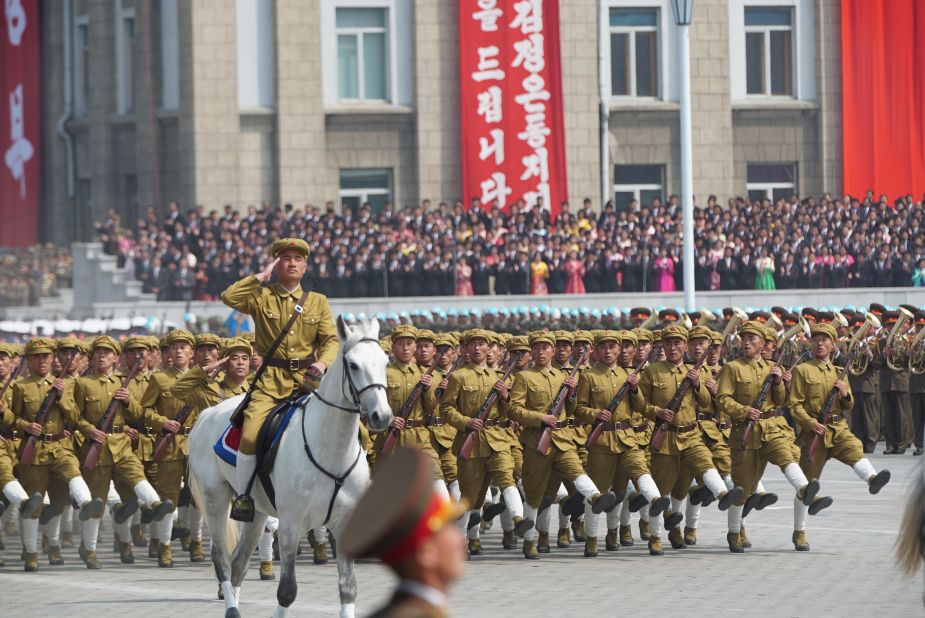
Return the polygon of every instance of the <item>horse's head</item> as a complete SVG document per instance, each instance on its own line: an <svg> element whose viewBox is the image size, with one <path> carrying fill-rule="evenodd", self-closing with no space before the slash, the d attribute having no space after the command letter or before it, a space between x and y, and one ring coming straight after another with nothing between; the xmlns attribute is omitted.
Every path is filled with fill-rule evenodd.
<svg viewBox="0 0 925 618"><path fill-rule="evenodd" d="M380 431L387 428L392 418L392 412L387 400L386 391L386 369L388 358L378 341L379 324L377 319L362 320L355 326L348 325L339 315L336 322L343 358L345 376L352 390L351 395L356 398L361 415L367 419L367 426L372 431Z"/></svg>

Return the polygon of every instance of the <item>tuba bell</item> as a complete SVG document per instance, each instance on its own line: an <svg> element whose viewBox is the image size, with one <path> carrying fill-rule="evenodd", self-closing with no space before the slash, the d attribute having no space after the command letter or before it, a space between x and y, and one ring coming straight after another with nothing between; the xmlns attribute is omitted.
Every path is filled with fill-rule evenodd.
<svg viewBox="0 0 925 618"><path fill-rule="evenodd" d="M873 314L869 312L865 314L865 321L852 336L848 344L848 354L849 360L848 371L851 375L859 376L866 372L871 356L870 347L871 343L875 338L875 332L868 333L873 330L874 332L881 327L879 319Z"/></svg>
<svg viewBox="0 0 925 618"><path fill-rule="evenodd" d="M748 315L741 309L737 307L732 307L733 315L727 324L723 332L722 340L724 349L723 354L723 359L726 364L738 357L739 345L738 327L744 322L748 320Z"/></svg>
<svg viewBox="0 0 925 618"><path fill-rule="evenodd" d="M913 319L913 314L908 310L902 307L899 310L899 317L897 321L890 331L885 344L885 362L890 369L897 372L905 370L908 362L910 347L909 342L904 333L906 323Z"/></svg>
<svg viewBox="0 0 925 618"><path fill-rule="evenodd" d="M917 375L925 374L925 326L923 326L916 334L909 346L909 360L908 365L911 372Z"/></svg>
<svg viewBox="0 0 925 618"><path fill-rule="evenodd" d="M801 334L808 338L811 334L811 328L808 322L804 317L800 316L798 324L779 334L778 344L780 349L779 355L783 367L791 367L800 354L801 355L804 347L797 336Z"/></svg>

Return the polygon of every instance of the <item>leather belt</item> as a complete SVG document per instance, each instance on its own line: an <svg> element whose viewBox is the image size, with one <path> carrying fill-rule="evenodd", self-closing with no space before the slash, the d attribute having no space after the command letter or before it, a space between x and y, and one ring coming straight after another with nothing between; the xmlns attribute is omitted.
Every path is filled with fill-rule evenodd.
<svg viewBox="0 0 925 618"><path fill-rule="evenodd" d="M714 420L714 422L719 430L724 430L731 426L730 425L730 424L726 422L719 422Z"/></svg>
<svg viewBox="0 0 925 618"><path fill-rule="evenodd" d="M842 415L830 415L826 421L825 423L826 425L833 424L845 419L846 418Z"/></svg>
<svg viewBox="0 0 925 618"><path fill-rule="evenodd" d="M106 433L113 434L122 434L123 432L123 427L121 426L114 426Z"/></svg>
<svg viewBox="0 0 925 618"><path fill-rule="evenodd" d="M312 356L304 359L288 359L270 358L264 360L264 364L270 367L285 369L295 372L298 371L307 370L317 360Z"/></svg>
<svg viewBox="0 0 925 618"><path fill-rule="evenodd" d="M622 422L607 422L603 424L603 430L606 431L624 430L632 428L631 422L627 421Z"/></svg>
<svg viewBox="0 0 925 618"><path fill-rule="evenodd" d="M63 431L52 434L42 434L36 437L38 440L44 443L48 443L63 440L69 436Z"/></svg>
<svg viewBox="0 0 925 618"><path fill-rule="evenodd" d="M574 427L574 419L570 418L562 421L558 421L554 427L552 427L553 430L558 429L570 427Z"/></svg>
<svg viewBox="0 0 925 618"><path fill-rule="evenodd" d="M644 423L636 426L632 426L632 429L637 433L641 433L646 431L650 428L649 427L648 423Z"/></svg>
<svg viewBox="0 0 925 618"><path fill-rule="evenodd" d="M145 427L138 429L139 433L146 436L153 436L160 433L153 428L149 426L145 426Z"/></svg>
<svg viewBox="0 0 925 618"><path fill-rule="evenodd" d="M715 421L715 418L713 414L697 413L696 417L698 421Z"/></svg>
<svg viewBox="0 0 925 618"><path fill-rule="evenodd" d="M406 420L405 422L404 429L415 428L419 428L427 426L424 420Z"/></svg>
<svg viewBox="0 0 925 618"><path fill-rule="evenodd" d="M682 426L678 426L668 425L666 430L676 433L686 433L692 431L697 427L697 423L693 423L688 425Z"/></svg>
<svg viewBox="0 0 925 618"><path fill-rule="evenodd" d="M188 436L190 435L192 428L193 427L185 426L180 428L180 430L177 435Z"/></svg>
<svg viewBox="0 0 925 618"><path fill-rule="evenodd" d="M507 428L511 426L511 421L508 419L489 419L485 421L484 426L485 428L494 427Z"/></svg>
<svg viewBox="0 0 925 618"><path fill-rule="evenodd" d="M781 415L780 411L776 410L771 411L762 413L758 420L764 420L777 417ZM736 428L740 428L747 425L749 421L747 420L739 420L733 422L732 426Z"/></svg>
<svg viewBox="0 0 925 618"><path fill-rule="evenodd" d="M23 434L18 431L19 430L11 429L8 431L0 431L0 437L8 439L17 439L23 437Z"/></svg>
<svg viewBox="0 0 925 618"><path fill-rule="evenodd" d="M431 427L436 427L443 426L447 424L445 420L441 418L431 418L427 425Z"/></svg>

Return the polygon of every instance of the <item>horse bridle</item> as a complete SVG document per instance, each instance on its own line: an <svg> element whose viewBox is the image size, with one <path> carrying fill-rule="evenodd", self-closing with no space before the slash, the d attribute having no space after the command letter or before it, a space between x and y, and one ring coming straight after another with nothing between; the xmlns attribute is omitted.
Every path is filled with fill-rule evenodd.
<svg viewBox="0 0 925 618"><path fill-rule="evenodd" d="M344 407L326 400L321 396L317 389L312 389L312 395L327 405L342 411L353 414L361 414L360 403L360 395L369 389L380 388L387 391L386 385L373 382L359 389L358 390L355 384L346 359L346 351L342 356L343 369L342 374L342 393L346 399L349 391L349 397L355 407L353 408ZM380 342L373 338L365 337L356 341L354 345L364 342L373 343L381 346ZM346 384L348 391L343 391Z"/></svg>

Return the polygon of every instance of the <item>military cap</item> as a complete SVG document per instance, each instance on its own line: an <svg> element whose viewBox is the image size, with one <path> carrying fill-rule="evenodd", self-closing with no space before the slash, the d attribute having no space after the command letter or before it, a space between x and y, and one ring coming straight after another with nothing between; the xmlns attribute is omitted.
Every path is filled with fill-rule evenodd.
<svg viewBox="0 0 925 618"><path fill-rule="evenodd" d="M762 338L764 338L765 332L764 326L758 321L750 320L743 323L738 330L740 337L746 334L752 334Z"/></svg>
<svg viewBox="0 0 925 618"><path fill-rule="evenodd" d="M385 564L396 565L407 559L428 539L445 526L452 525L465 511L468 505L452 502L435 490L432 464L427 455L419 449L404 448L378 463L375 477L370 487L360 499L347 522L339 549L356 558L379 557Z"/></svg>
<svg viewBox="0 0 925 618"><path fill-rule="evenodd" d="M635 328L631 331L636 337L638 342L646 341L652 343L654 340L653 332L647 329L639 328Z"/></svg>
<svg viewBox="0 0 925 618"><path fill-rule="evenodd" d="M887 311L884 305L877 303L871 303L869 307L869 312L874 314L878 318L882 317Z"/></svg>
<svg viewBox="0 0 925 618"><path fill-rule="evenodd" d="M462 343L467 345L472 341L478 339L482 339L491 345L492 339L490 332L484 329L474 328L463 332L463 338Z"/></svg>
<svg viewBox="0 0 925 618"><path fill-rule="evenodd" d="M794 326L799 323L799 316L793 313L788 312L781 316L782 324L786 327L790 327Z"/></svg>
<svg viewBox="0 0 925 618"><path fill-rule="evenodd" d="M555 347L556 340L555 335L547 331L537 331L529 334L529 343L531 348L539 343L547 343Z"/></svg>
<svg viewBox="0 0 925 618"><path fill-rule="evenodd" d="M661 330L657 330L652 332L652 340L653 344L657 344L656 345L661 343L663 339L663 334Z"/></svg>
<svg viewBox="0 0 925 618"><path fill-rule="evenodd" d="M455 338L451 334L447 333L441 333L436 335L435 344L437 347L444 346L456 347L458 344Z"/></svg>
<svg viewBox="0 0 925 618"><path fill-rule="evenodd" d="M487 340L490 345L503 345L502 339L499 334L495 332L488 329L478 329L484 332Z"/></svg>
<svg viewBox="0 0 925 618"><path fill-rule="evenodd" d="M38 354L54 353L55 348L55 343L51 338L43 337L35 337L28 340L24 349L24 355L27 356Z"/></svg>
<svg viewBox="0 0 925 618"><path fill-rule="evenodd" d="M771 309L771 313L777 316L782 319L785 314L789 313L784 307L780 306L772 306Z"/></svg>
<svg viewBox="0 0 925 618"><path fill-rule="evenodd" d="M767 323L770 319L770 313L763 311L752 311L748 316L750 321L756 321L762 323Z"/></svg>
<svg viewBox="0 0 925 618"><path fill-rule="evenodd" d="M801 312L802 317L811 322L815 323L818 319L817 312L814 308L810 307L804 307Z"/></svg>
<svg viewBox="0 0 925 618"><path fill-rule="evenodd" d="M104 335L96 338L92 341L91 347L91 351L99 348L112 350L116 355L121 354L121 348L118 342L114 338Z"/></svg>
<svg viewBox="0 0 925 618"><path fill-rule="evenodd" d="M417 329L412 325L400 324L395 327L390 334L392 343L401 338L406 338L417 339Z"/></svg>
<svg viewBox="0 0 925 618"><path fill-rule="evenodd" d="M436 334L432 331L427 329L418 329L416 335L416 340L421 340L430 341L436 343L437 338Z"/></svg>
<svg viewBox="0 0 925 618"><path fill-rule="evenodd" d="M700 311L693 311L687 314L691 321L693 325L698 325L700 321L702 315Z"/></svg>
<svg viewBox="0 0 925 618"><path fill-rule="evenodd" d="M690 330L688 334L688 340L700 338L712 339L712 334L713 330L705 326L696 326Z"/></svg>
<svg viewBox="0 0 925 618"><path fill-rule="evenodd" d="M253 354L253 349L249 341L239 337L238 337L227 340L221 350L221 357L229 356L233 352L244 352L249 356Z"/></svg>
<svg viewBox="0 0 925 618"><path fill-rule="evenodd" d="M900 315L898 311L887 311L883 317L883 324L895 324L898 320Z"/></svg>
<svg viewBox="0 0 925 618"><path fill-rule="evenodd" d="M194 341L195 341L194 348L197 348L210 345L220 349L223 344L222 339L217 335L213 333L201 333L196 335Z"/></svg>
<svg viewBox="0 0 925 618"><path fill-rule="evenodd" d="M629 343L634 346L638 345L639 342L634 332L629 330L619 330L615 332L621 344Z"/></svg>
<svg viewBox="0 0 925 618"><path fill-rule="evenodd" d="M648 319L652 314L652 310L648 308L644 307L638 307L630 309L630 317L635 318Z"/></svg>
<svg viewBox="0 0 925 618"><path fill-rule="evenodd" d="M170 343L169 345L168 337L166 335L159 338L157 347L162 350L169 348Z"/></svg>
<svg viewBox="0 0 925 618"><path fill-rule="evenodd" d="M724 320L729 320L734 316L735 312L733 308L731 307L726 307L722 309L722 313Z"/></svg>
<svg viewBox="0 0 925 618"><path fill-rule="evenodd" d="M165 337L167 347L169 347L175 343L186 343L193 347L195 340L194 335L185 329L176 329L169 332Z"/></svg>
<svg viewBox="0 0 925 618"><path fill-rule="evenodd" d="M23 356L25 353L25 345L17 343L12 343L14 344L10 344L10 350L13 352L14 356Z"/></svg>
<svg viewBox="0 0 925 618"><path fill-rule="evenodd" d="M384 351L388 354L391 352L392 343L390 338L386 337L380 340L380 345Z"/></svg>
<svg viewBox="0 0 925 618"><path fill-rule="evenodd" d="M854 326L862 324L865 322L865 316L860 313L855 313L849 320L850 326Z"/></svg>
<svg viewBox="0 0 925 618"><path fill-rule="evenodd" d="M530 351L531 347L530 344L529 337L525 336L516 336L511 339L508 345L508 349L513 352L516 351Z"/></svg>
<svg viewBox="0 0 925 618"><path fill-rule="evenodd" d="M81 343L79 339L72 337L65 337L57 340L55 346L56 351L64 349L76 349L79 351L83 351Z"/></svg>
<svg viewBox="0 0 925 618"><path fill-rule="evenodd" d="M814 336L819 335L823 335L827 336L834 341L838 340L837 339L837 333L834 327L830 324L814 324L811 329L811 335Z"/></svg>
<svg viewBox="0 0 925 618"><path fill-rule="evenodd" d="M586 330L577 330L574 334L573 341L575 344L580 343L586 343L590 344L594 339L594 335L590 332Z"/></svg>
<svg viewBox="0 0 925 618"><path fill-rule="evenodd" d="M131 349L141 349L148 350L150 346L150 342L146 336L129 336L124 340L122 345L123 351L127 351Z"/></svg>
<svg viewBox="0 0 925 618"><path fill-rule="evenodd" d="M680 319L680 315L678 311L674 309L664 309L658 313L658 317L661 322L665 324L671 324L676 323Z"/></svg>
<svg viewBox="0 0 925 618"><path fill-rule="evenodd" d="M765 325L764 330L763 338L768 342L774 342L776 343L778 339L776 330L769 326Z"/></svg>
<svg viewBox="0 0 925 618"><path fill-rule="evenodd" d="M621 339L618 331L609 330L605 330L595 335L593 343L595 345L599 345L606 342L612 342L619 343ZM626 332L625 330L620 332Z"/></svg>
<svg viewBox="0 0 925 618"><path fill-rule="evenodd" d="M4 354L10 357L14 357L15 355L10 344L0 342L0 354Z"/></svg>
<svg viewBox="0 0 925 618"><path fill-rule="evenodd" d="M557 344L560 341L566 341L573 345L574 341L574 335L564 330L557 330L552 333Z"/></svg>
<svg viewBox="0 0 925 618"><path fill-rule="evenodd" d="M310 248L308 244L305 240L298 238L286 238L275 241L271 247L271 255L275 258L279 256L282 252L292 250L296 251L307 257L310 252Z"/></svg>
<svg viewBox="0 0 925 618"><path fill-rule="evenodd" d="M835 320L835 316L833 312L827 311L818 311L817 314L817 322L822 323L828 324L832 324Z"/></svg>
<svg viewBox="0 0 925 618"><path fill-rule="evenodd" d="M247 331L238 335L238 337L242 338L248 341L253 344L256 340L256 336L255 332L251 331Z"/></svg>
<svg viewBox="0 0 925 618"><path fill-rule="evenodd" d="M916 313L920 311L920 308L914 305L908 304L900 304L900 308L906 309L908 311L914 315Z"/></svg>
<svg viewBox="0 0 925 618"><path fill-rule="evenodd" d="M711 345L723 345L723 334L720 332L715 330L711 330Z"/></svg>
<svg viewBox="0 0 925 618"><path fill-rule="evenodd" d="M159 344L160 342L158 337L153 335L149 335L143 337L148 343L149 349L154 350L159 349Z"/></svg>
<svg viewBox="0 0 925 618"><path fill-rule="evenodd" d="M688 340L688 333L687 329L679 325L671 324L660 330L662 340L673 339L679 339Z"/></svg>

